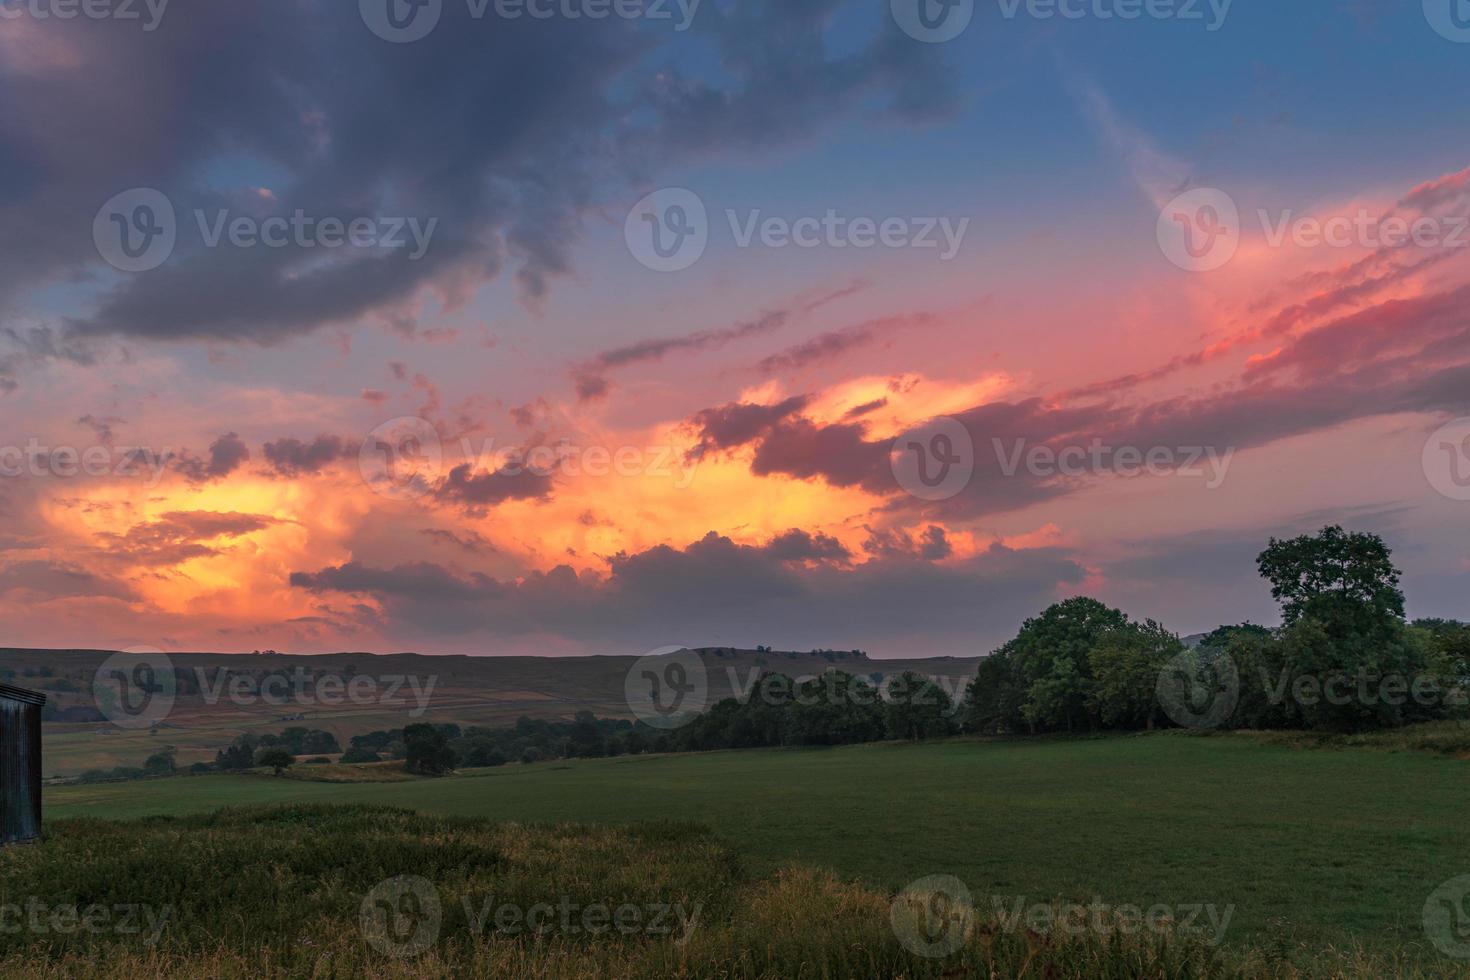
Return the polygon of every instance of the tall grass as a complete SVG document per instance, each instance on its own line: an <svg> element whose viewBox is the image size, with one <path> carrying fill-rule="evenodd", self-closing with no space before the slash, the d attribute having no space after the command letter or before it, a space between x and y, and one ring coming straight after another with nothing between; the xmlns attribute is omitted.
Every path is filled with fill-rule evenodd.
<svg viewBox="0 0 1470 980"><path fill-rule="evenodd" d="M41 844L0 852L0 905L37 900L46 907L139 906L172 910L157 939L111 931L0 931L0 977L213 977L752 978L937 977L1146 978L1465 976L1465 972L1416 973L1409 964L1332 951L1222 951L1187 933L1043 935L1023 929L1008 931L980 912L966 942L948 957L924 958L907 949L890 923L891 897L812 869L793 869L759 880L744 873L739 855L698 827L670 823L623 827L498 824L371 807L282 806L124 824L87 820L60 821ZM692 931L587 934L554 928L542 936L475 929L477 909L536 905L678 907L698 915ZM392 956L373 944L362 926L363 897L398 875L430 880L442 909L441 929L412 956Z"/></svg>

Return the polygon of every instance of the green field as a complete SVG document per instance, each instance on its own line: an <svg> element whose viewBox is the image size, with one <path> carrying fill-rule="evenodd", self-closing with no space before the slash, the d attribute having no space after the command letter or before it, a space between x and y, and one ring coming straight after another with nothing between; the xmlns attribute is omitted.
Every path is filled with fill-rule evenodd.
<svg viewBox="0 0 1470 980"><path fill-rule="evenodd" d="M383 804L440 813L526 821L628 822L668 818L705 824L734 845L757 873L798 863L831 869L845 877L893 892L925 874L955 874L988 906L990 895L1139 905L1205 903L1236 906L1226 943L1282 942L1311 948L1358 943L1437 958L1423 933L1422 910L1430 891L1450 877L1470 873L1470 771L1466 762L1424 753L1303 749L1263 744L1248 737L1157 735L1072 741L957 741L923 745L880 744L823 750L776 750L580 761L472 772L436 781L343 785L253 776L210 776L48 789L47 819L85 816L119 818L198 812L228 805L286 802Z"/></svg>

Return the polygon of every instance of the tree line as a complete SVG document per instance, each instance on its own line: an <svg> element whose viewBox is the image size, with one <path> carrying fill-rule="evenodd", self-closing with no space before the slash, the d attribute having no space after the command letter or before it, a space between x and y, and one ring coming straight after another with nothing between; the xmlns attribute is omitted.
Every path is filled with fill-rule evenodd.
<svg viewBox="0 0 1470 980"><path fill-rule="evenodd" d="M1281 606L1282 625L1275 629L1249 624L1219 627L1190 649L1174 634L1152 620L1139 623L1091 598L1074 598L1055 605L1024 624L1018 635L981 663L969 693L967 724L972 731L993 734L1115 729L1134 730L1176 724L1159 695L1160 679L1173 670L1184 676L1191 697L1216 696L1228 683L1232 710L1203 727L1356 732L1466 715L1466 693L1470 683L1470 625L1446 620L1406 621L1400 575L1382 538L1331 526L1314 535L1271 541L1256 562Z"/></svg>

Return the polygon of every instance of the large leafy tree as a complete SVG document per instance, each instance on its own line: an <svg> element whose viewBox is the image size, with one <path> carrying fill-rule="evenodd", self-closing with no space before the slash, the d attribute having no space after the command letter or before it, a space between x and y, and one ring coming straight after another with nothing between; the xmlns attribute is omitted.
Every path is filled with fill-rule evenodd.
<svg viewBox="0 0 1470 980"><path fill-rule="evenodd" d="M1428 673L1430 648L1419 633L1410 630L1404 620L1404 596L1399 587L1400 574L1382 537L1369 533L1350 533L1338 526L1328 526L1318 533L1287 540L1273 539L1257 560L1261 572L1272 584L1272 594L1281 602L1284 627L1280 635L1280 684L1274 697L1278 702L1288 690L1294 703L1286 708L1293 722L1312 729L1357 730L1402 724L1434 714L1433 709L1386 696L1385 683L1410 684Z"/></svg>
<svg viewBox="0 0 1470 980"><path fill-rule="evenodd" d="M1177 636L1153 620L1107 631L1089 655L1094 684L1089 696L1089 709L1106 725L1112 727L1153 729L1161 718L1157 691L1160 673L1170 660L1187 649Z"/></svg>
<svg viewBox="0 0 1470 980"><path fill-rule="evenodd" d="M1092 598L1075 597L1053 605L1038 616L1026 621L1017 636L998 651L1008 657L1017 679L1027 692L1022 708L1023 716L1033 729L1071 731L1084 722L1091 724L1098 720L1088 707L1093 685L1090 660L1092 652L1106 635L1127 626L1128 616Z"/></svg>
<svg viewBox="0 0 1470 980"><path fill-rule="evenodd" d="M1339 526L1327 526L1318 533L1285 540L1272 539L1257 560L1261 575L1270 581L1273 595L1281 604L1284 623L1289 627L1305 617L1315 618L1326 627L1360 629L1404 617L1404 596L1399 587L1400 573L1391 560L1391 551L1379 535L1364 532L1350 533Z"/></svg>

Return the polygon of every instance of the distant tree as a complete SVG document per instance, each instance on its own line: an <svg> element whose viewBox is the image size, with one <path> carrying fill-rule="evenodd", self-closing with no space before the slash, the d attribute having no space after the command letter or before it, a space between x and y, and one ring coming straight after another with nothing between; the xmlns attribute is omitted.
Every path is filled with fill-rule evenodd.
<svg viewBox="0 0 1470 980"><path fill-rule="evenodd" d="M458 761L445 733L433 725L422 723L408 726L404 730L404 756L408 771L426 775L442 775L452 771Z"/></svg>
<svg viewBox="0 0 1470 980"><path fill-rule="evenodd" d="M272 768L275 776L281 776L284 770L294 765L296 761L295 756L285 749L277 747L263 749L255 759L256 766L268 767Z"/></svg>
<svg viewBox="0 0 1470 980"><path fill-rule="evenodd" d="M172 773L176 768L176 748L172 746L168 746L149 756L144 763L143 767L146 772L153 775Z"/></svg>
<svg viewBox="0 0 1470 980"><path fill-rule="evenodd" d="M361 746L352 746L341 757L341 763L352 764L374 763L382 761L379 754Z"/></svg>
<svg viewBox="0 0 1470 980"><path fill-rule="evenodd" d="M570 737L569 755L582 758L595 758L607 754L604 738L598 727L596 719L592 712L584 710L576 713Z"/></svg>
<svg viewBox="0 0 1470 980"><path fill-rule="evenodd" d="M228 747L216 753L216 767L221 770L227 771L248 769L255 764L255 756L258 745L256 738L248 734L237 737Z"/></svg>

